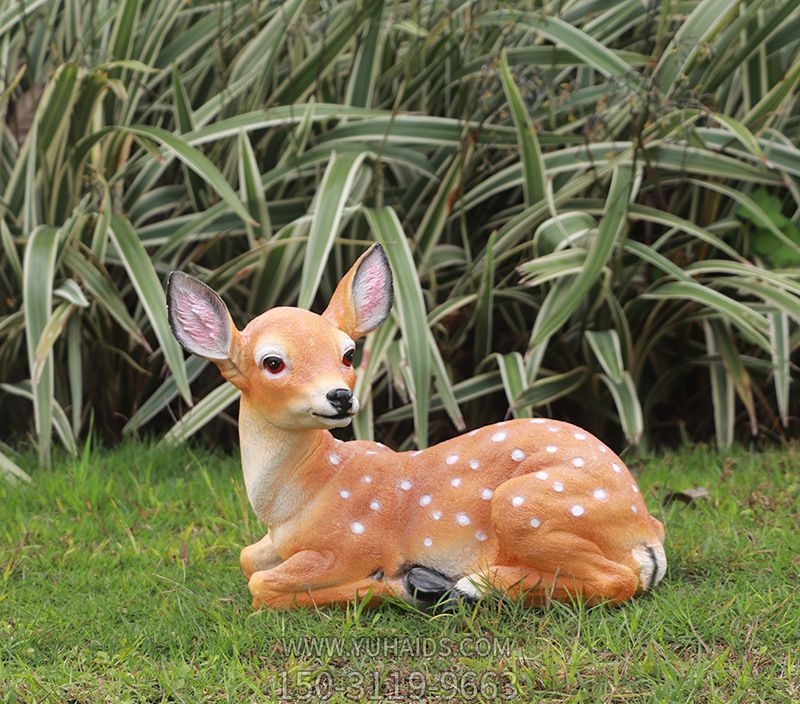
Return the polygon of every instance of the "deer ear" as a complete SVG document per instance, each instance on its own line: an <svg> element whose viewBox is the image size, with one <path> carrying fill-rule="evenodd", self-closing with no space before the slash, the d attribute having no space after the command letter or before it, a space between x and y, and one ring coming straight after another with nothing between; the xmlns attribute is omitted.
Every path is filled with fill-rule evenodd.
<svg viewBox="0 0 800 704"><path fill-rule="evenodd" d="M387 257L381 245L376 243L363 254L339 283L323 316L355 340L379 327L388 317L393 301L393 280Z"/></svg>
<svg viewBox="0 0 800 704"><path fill-rule="evenodd" d="M188 352L215 361L228 360L234 326L227 308L218 294L204 283L182 272L171 272L167 284L167 302L169 322L174 336Z"/></svg>

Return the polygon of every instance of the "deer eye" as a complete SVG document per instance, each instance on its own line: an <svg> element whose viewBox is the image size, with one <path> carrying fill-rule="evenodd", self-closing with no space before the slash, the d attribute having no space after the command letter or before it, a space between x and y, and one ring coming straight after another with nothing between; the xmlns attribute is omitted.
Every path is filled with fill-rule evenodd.
<svg viewBox="0 0 800 704"><path fill-rule="evenodd" d="M280 357L272 355L268 355L262 361L262 365L266 370L272 374L278 374L286 368L285 362Z"/></svg>
<svg viewBox="0 0 800 704"><path fill-rule="evenodd" d="M355 353L355 349L350 349L343 354L342 362L345 366L350 367L352 366Z"/></svg>

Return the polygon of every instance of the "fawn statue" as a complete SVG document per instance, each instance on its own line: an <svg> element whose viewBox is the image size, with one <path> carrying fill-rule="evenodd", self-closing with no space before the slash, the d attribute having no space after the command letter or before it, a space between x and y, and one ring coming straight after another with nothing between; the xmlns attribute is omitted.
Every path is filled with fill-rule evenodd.
<svg viewBox="0 0 800 704"><path fill-rule="evenodd" d="M320 315L295 307L276 307L256 317L238 331L222 299L209 287L187 274L173 271L166 286L169 319L174 335L186 350L214 362L225 378L241 390L238 431L247 496L256 515L269 527L268 536L242 550L240 560L256 608L282 608L343 603L358 597L374 604L391 595L425 606L460 599L478 599L491 592L522 598L534 604L580 596L590 602L622 602L660 582L666 572L663 525L649 513L635 480L620 458L601 441L576 425L542 418L508 420L474 430L420 451L396 452L377 442L336 440L329 430L347 426L359 409L353 364L356 342L388 318L394 297L392 276L384 249L377 243L367 250L339 283L326 310Z"/></svg>

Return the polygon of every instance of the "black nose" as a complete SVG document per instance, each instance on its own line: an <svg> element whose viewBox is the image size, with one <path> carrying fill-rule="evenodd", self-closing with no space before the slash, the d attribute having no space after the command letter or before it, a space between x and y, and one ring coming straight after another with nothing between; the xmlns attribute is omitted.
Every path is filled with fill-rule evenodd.
<svg viewBox="0 0 800 704"><path fill-rule="evenodd" d="M330 390L325 396L334 408L341 413L348 411L352 406L353 392L345 388Z"/></svg>

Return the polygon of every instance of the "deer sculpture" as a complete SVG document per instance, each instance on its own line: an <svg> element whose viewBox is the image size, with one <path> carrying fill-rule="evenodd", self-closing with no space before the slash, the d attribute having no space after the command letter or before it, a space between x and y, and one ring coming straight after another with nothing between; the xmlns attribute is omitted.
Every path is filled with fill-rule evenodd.
<svg viewBox="0 0 800 704"><path fill-rule="evenodd" d="M622 602L660 582L666 570L663 525L649 513L635 480L620 458L601 441L576 425L542 418L508 420L477 429L423 450L395 452L377 442L336 440L329 430L347 426L359 409L353 365L356 341L379 326L390 315L394 283L385 252L377 243L367 250L339 283L323 315L292 307L276 307L256 317L241 331L236 328L222 299L209 287L187 274L173 271L167 285L168 314L173 333L187 351L215 362L224 377L241 390L239 433L245 486L253 511L269 528L268 536L242 550L240 562L256 607L282 608L343 603L358 597L374 604L389 595L424 605L460 598L478 599L490 592L522 597L531 604L582 597L589 602Z"/></svg>

